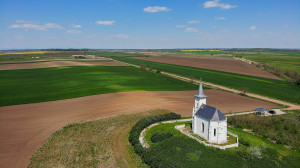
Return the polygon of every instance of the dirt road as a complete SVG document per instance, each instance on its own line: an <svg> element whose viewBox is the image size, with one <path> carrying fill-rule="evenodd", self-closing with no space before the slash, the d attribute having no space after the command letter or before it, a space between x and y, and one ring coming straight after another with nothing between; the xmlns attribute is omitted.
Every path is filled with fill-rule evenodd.
<svg viewBox="0 0 300 168"><path fill-rule="evenodd" d="M0 167L26 167L29 163L31 156L50 135L64 126L69 123L83 121L117 115L142 111L157 108L165 108L185 116L191 116L194 103L194 95L198 91L142 91L140 92L134 92L116 93L97 95L71 99L48 102L0 107L0 160ZM219 108L223 113L228 113L253 110L256 107L263 106L267 108L277 108L277 105L241 96L227 92L212 89L204 91L208 98L208 104Z"/></svg>

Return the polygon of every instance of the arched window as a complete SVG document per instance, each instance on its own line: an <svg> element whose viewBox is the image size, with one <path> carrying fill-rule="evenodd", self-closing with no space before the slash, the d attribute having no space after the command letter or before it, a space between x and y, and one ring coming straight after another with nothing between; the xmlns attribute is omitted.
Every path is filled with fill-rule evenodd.
<svg viewBox="0 0 300 168"><path fill-rule="evenodd" d="M214 136L216 136L216 129L214 129Z"/></svg>
<svg viewBox="0 0 300 168"><path fill-rule="evenodd" d="M202 132L204 132L204 123L202 123Z"/></svg>

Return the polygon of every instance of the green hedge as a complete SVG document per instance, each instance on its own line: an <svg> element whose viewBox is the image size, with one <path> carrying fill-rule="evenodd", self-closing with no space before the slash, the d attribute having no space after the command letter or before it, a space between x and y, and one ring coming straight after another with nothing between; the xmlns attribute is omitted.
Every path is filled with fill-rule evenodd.
<svg viewBox="0 0 300 168"><path fill-rule="evenodd" d="M169 114L154 116L149 117L141 120L134 125L129 134L129 141L134 148L134 150L137 154L141 156L141 157L145 163L152 167L164 167L167 165L160 165L164 163L162 161L158 161L159 158L155 158L151 157L150 152L151 151L146 148L143 148L139 141L139 138L141 131L152 124L162 121L167 120L176 119L180 119L181 117L180 115L173 113L169 113ZM152 161L155 160L157 161Z"/></svg>

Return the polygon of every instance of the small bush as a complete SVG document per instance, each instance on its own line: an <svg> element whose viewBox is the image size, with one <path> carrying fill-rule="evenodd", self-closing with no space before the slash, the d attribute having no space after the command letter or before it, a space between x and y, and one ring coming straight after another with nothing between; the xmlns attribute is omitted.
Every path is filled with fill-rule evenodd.
<svg viewBox="0 0 300 168"><path fill-rule="evenodd" d="M259 148L257 147L251 147L250 146L249 151L252 155L253 156L256 158L261 158L261 152Z"/></svg>
<svg viewBox="0 0 300 168"><path fill-rule="evenodd" d="M144 70L146 70L147 66L146 68L146 65L140 65L140 68Z"/></svg>
<svg viewBox="0 0 300 168"><path fill-rule="evenodd" d="M250 146L250 143L246 140L243 138L239 138L239 143L245 146Z"/></svg>
<svg viewBox="0 0 300 168"><path fill-rule="evenodd" d="M181 150L181 148L180 147L176 147L175 149L178 154Z"/></svg>

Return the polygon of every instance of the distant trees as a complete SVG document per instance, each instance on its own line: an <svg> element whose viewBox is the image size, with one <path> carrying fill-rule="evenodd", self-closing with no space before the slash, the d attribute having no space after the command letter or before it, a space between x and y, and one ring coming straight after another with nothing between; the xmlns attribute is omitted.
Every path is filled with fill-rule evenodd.
<svg viewBox="0 0 300 168"><path fill-rule="evenodd" d="M300 73L299 75L296 71L292 70L284 70L278 67L276 67L270 66L264 63L260 64L256 64L256 66L265 70L273 72L274 74L280 77L284 75L289 78L290 78L291 81L297 85L300 85Z"/></svg>

